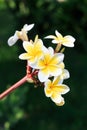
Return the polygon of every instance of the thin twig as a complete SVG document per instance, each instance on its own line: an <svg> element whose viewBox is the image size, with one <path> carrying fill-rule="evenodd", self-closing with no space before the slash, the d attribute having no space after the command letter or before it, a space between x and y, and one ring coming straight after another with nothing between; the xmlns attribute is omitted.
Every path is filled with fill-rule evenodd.
<svg viewBox="0 0 87 130"><path fill-rule="evenodd" d="M24 76L23 78L13 85L5 91L0 94L0 99L2 99L9 94L14 90L19 87L26 82L27 82L27 76Z"/></svg>

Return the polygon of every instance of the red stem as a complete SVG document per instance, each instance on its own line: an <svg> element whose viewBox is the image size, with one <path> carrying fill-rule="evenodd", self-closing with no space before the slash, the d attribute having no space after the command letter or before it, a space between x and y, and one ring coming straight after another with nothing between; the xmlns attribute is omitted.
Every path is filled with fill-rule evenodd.
<svg viewBox="0 0 87 130"><path fill-rule="evenodd" d="M6 96L14 90L26 82L27 82L27 75L23 77L23 78L13 85L8 89L2 93L0 95L0 99L4 98Z"/></svg>
<svg viewBox="0 0 87 130"><path fill-rule="evenodd" d="M20 80L9 88L5 91L0 94L0 99L2 99L9 94L14 90L19 87L23 84L28 81L28 78L31 78L32 79L31 67L28 65L28 61L27 61L26 74L26 76L25 76Z"/></svg>

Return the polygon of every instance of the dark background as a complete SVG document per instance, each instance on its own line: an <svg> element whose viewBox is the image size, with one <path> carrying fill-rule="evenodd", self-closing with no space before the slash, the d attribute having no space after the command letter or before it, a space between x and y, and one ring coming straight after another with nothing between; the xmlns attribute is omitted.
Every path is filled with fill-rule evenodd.
<svg viewBox="0 0 87 130"><path fill-rule="evenodd" d="M10 36L14 34L15 30L20 30L26 22L28 24L35 23L35 27L29 32L29 37L33 39L37 33L41 38L50 34L53 34L56 29L64 35L71 34L76 40L74 48L66 48L65 53L65 58L64 60L66 67L70 72L71 78L65 81L65 82L70 88L71 91L64 96L66 102L63 107L58 107L49 99L45 95L42 87L34 88L33 84L26 83L2 100L0 102L0 130L86 130L87 128L87 0L66 0L66 2L58 2L58 0L4 0L0 0L0 93L8 88L20 79L25 75L26 68L26 62L18 59L19 54L24 52L21 41L18 41L14 46L10 47L7 45L7 41ZM49 40L44 40L46 46L50 45Z"/></svg>

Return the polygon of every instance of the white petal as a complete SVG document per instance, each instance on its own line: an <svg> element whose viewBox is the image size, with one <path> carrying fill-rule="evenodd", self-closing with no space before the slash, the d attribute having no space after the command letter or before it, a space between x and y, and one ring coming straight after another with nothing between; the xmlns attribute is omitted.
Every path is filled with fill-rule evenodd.
<svg viewBox="0 0 87 130"><path fill-rule="evenodd" d="M63 38L66 38L70 40L68 41L75 42L75 38L69 35L68 35Z"/></svg>
<svg viewBox="0 0 87 130"><path fill-rule="evenodd" d="M70 74L68 70L64 69L63 72L62 76L63 74L63 79L68 79L70 76Z"/></svg>
<svg viewBox="0 0 87 130"><path fill-rule="evenodd" d="M58 65L59 68L64 69L65 65L64 66L64 62L60 62Z"/></svg>
<svg viewBox="0 0 87 130"><path fill-rule="evenodd" d="M32 43L28 41L24 41L23 43L23 47L28 53L30 49L33 48L33 44Z"/></svg>
<svg viewBox="0 0 87 130"><path fill-rule="evenodd" d="M17 41L18 40L17 31L16 31L13 37L12 35L8 40L8 45L10 46L14 45Z"/></svg>
<svg viewBox="0 0 87 130"><path fill-rule="evenodd" d="M39 78L40 82L44 82L48 79L49 75L49 73L44 74L46 73L44 73L40 70L38 73L38 80Z"/></svg>
<svg viewBox="0 0 87 130"><path fill-rule="evenodd" d="M52 47L48 47L49 52L51 55L52 57L54 53L54 51Z"/></svg>
<svg viewBox="0 0 87 130"><path fill-rule="evenodd" d="M29 24L31 25L25 24L23 27L23 29L27 32L31 30L34 26L34 24Z"/></svg>
<svg viewBox="0 0 87 130"><path fill-rule="evenodd" d="M62 71L62 69L58 68L54 71L50 71L50 75L53 76L57 76L61 75Z"/></svg>
<svg viewBox="0 0 87 130"><path fill-rule="evenodd" d="M55 53L53 57L52 56L53 65L55 62L55 66L56 65L60 64L60 62L62 62L61 65L63 68L64 65L62 61L63 61L64 57L64 54L62 53Z"/></svg>
<svg viewBox="0 0 87 130"><path fill-rule="evenodd" d="M62 84L63 82L63 78L62 78L59 76L55 76L53 82L53 83L58 82L55 84Z"/></svg>
<svg viewBox="0 0 87 130"><path fill-rule="evenodd" d="M67 47L74 47L75 38L69 35L64 37L64 42L62 44Z"/></svg>
<svg viewBox="0 0 87 130"><path fill-rule="evenodd" d="M49 36L44 37L47 39L52 39L57 38L53 35L49 35Z"/></svg>
<svg viewBox="0 0 87 130"><path fill-rule="evenodd" d="M61 87L61 91L62 90L60 94L65 94L70 91L70 89L67 85L63 84L58 85Z"/></svg>
<svg viewBox="0 0 87 130"><path fill-rule="evenodd" d="M54 44L58 44L60 42L57 40L52 40L53 45Z"/></svg>
<svg viewBox="0 0 87 130"><path fill-rule="evenodd" d="M64 54L62 53L57 53L59 60L59 62L62 62L64 58Z"/></svg>
<svg viewBox="0 0 87 130"><path fill-rule="evenodd" d="M62 96L58 94L55 94L51 96L52 101L56 103L60 103L63 99L63 97Z"/></svg>
<svg viewBox="0 0 87 130"><path fill-rule="evenodd" d="M63 79L61 77L58 83L58 84L62 84L63 83Z"/></svg>
<svg viewBox="0 0 87 130"><path fill-rule="evenodd" d="M26 60L30 58L30 57L27 53L23 53L19 55L19 59Z"/></svg>
<svg viewBox="0 0 87 130"><path fill-rule="evenodd" d="M70 47L74 47L74 43L70 42L65 42L61 44L65 45L63 46Z"/></svg>
<svg viewBox="0 0 87 130"><path fill-rule="evenodd" d="M48 53L48 48L47 48L43 45L42 49L45 55L45 53Z"/></svg>
<svg viewBox="0 0 87 130"><path fill-rule="evenodd" d="M57 37L61 36L62 38L62 35L56 30L55 29L55 33Z"/></svg>
<svg viewBox="0 0 87 130"><path fill-rule="evenodd" d="M37 62L37 58L35 58L34 62L28 61L28 65L32 67L34 69L38 69L37 64L38 60Z"/></svg>
<svg viewBox="0 0 87 130"><path fill-rule="evenodd" d="M63 96L60 103L56 103L57 106L63 106L65 103Z"/></svg>
<svg viewBox="0 0 87 130"><path fill-rule="evenodd" d="M44 91L46 96L49 97L51 97L52 93L52 92L51 88L50 90L51 80L48 79L45 83Z"/></svg>

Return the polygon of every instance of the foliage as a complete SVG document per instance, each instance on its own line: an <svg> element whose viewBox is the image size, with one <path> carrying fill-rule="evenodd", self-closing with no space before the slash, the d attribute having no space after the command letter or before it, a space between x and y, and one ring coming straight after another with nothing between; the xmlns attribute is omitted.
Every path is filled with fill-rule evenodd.
<svg viewBox="0 0 87 130"><path fill-rule="evenodd" d="M64 107L56 107L50 100L45 97L43 93L43 89L39 88L39 87L35 89L31 84L26 84L22 86L13 93L0 102L0 130L29 130L27 129L35 130L33 129L42 130L59 130L57 129L66 130L78 130L87 129L86 119L87 114L86 110L87 110L86 98L87 100L86 93L87 89L86 85L87 79L87 75L86 71L87 65L87 48L86 43L87 35L86 31L87 27L87 0L79 1L81 0L67 0L67 2L63 2L61 3L56 0L31 0L33 1L27 0L3 0L0 4L0 15L1 19L0 24L0 77L0 93L12 84L21 78L25 72L25 62L18 61L17 56L22 51L19 46L14 47L10 48L6 45L7 39L16 29L22 27L26 23L35 23L36 27L34 31L29 35L34 36L35 32L36 32L42 37L49 34L53 34L55 29L57 28L59 32L65 35L68 34L73 35L76 39L75 49L66 50L66 60L67 64L66 68L69 68L71 75L71 77L67 83L70 86L71 92L66 96L68 100ZM20 40L18 44L20 45ZM48 41L47 45L50 42Z"/></svg>

